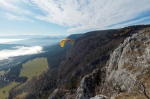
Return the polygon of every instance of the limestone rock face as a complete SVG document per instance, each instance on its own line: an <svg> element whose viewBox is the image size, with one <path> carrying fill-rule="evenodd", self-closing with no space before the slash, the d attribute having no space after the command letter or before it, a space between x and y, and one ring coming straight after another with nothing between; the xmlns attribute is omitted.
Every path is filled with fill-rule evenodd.
<svg viewBox="0 0 150 99"><path fill-rule="evenodd" d="M55 89L51 95L50 95L48 99L55 99L57 92L58 94L59 89Z"/></svg>
<svg viewBox="0 0 150 99"><path fill-rule="evenodd" d="M97 69L95 70L90 74L83 77L85 78L83 78L79 87L77 90L77 94L76 99L90 99L90 98L95 96L95 88L99 83L100 82L103 80L101 79L100 75L103 76L103 74L105 71L102 72L101 70Z"/></svg>
<svg viewBox="0 0 150 99"><path fill-rule="evenodd" d="M115 99L115 97L120 97L116 99L123 99L123 95L126 96L129 94L134 97L140 99L146 99L150 93L150 77L147 75L150 75L150 28L146 28L141 30L134 34L130 37L126 38L124 42L117 47L112 53L109 60L106 65L104 69L98 71L101 71L99 74L97 69L92 73L91 74L86 76L82 79L81 84L77 91L77 94L76 99L107 99L109 95L109 99ZM97 87L97 86L94 81L93 76L94 73L100 75L102 75L102 72L103 71L105 75L101 76L99 76L100 80L99 83L103 86L99 86L99 90L100 88L102 90L98 93L102 95L95 94L95 87ZM102 98L102 97L105 93L106 97ZM104 80L102 80L102 77L104 77ZM122 95L121 92L125 92Z"/></svg>
<svg viewBox="0 0 150 99"><path fill-rule="evenodd" d="M102 95L97 95L94 97L89 99L110 99L106 96Z"/></svg>
<svg viewBox="0 0 150 99"><path fill-rule="evenodd" d="M107 64L108 64L107 69L107 78L106 78L108 82L112 82L113 86L119 86L121 91L121 89L125 91L126 90L128 91L126 92L131 92L136 82L137 78L137 76L144 73L146 68L149 67L150 67L150 34L147 29L142 31L139 31L139 33L134 34L130 37L128 37L117 49L116 48L112 54L110 59Z"/></svg>
<svg viewBox="0 0 150 99"><path fill-rule="evenodd" d="M108 81L113 83L113 85L124 86L124 91L125 89L129 92L130 92L135 83L137 75L142 74L146 68L150 66L149 59L150 61L150 37L149 33L145 33L145 31L140 31L142 32L133 35L125 40L124 43L119 46L112 54L110 59L108 63L107 72L107 79Z"/></svg>

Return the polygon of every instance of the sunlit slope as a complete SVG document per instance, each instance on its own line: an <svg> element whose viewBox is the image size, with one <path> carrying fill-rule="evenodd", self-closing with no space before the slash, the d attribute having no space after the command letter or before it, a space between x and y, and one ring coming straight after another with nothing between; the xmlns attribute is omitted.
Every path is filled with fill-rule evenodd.
<svg viewBox="0 0 150 99"><path fill-rule="evenodd" d="M11 84L7 86L0 89L0 99L7 99L9 94L9 92L12 88L18 84L19 83L13 82ZM5 91L4 93L2 92Z"/></svg>
<svg viewBox="0 0 150 99"><path fill-rule="evenodd" d="M27 93L25 92L21 94L16 97L18 99L25 99Z"/></svg>
<svg viewBox="0 0 150 99"><path fill-rule="evenodd" d="M48 69L48 63L46 58L38 58L31 60L27 62L24 64L23 63L23 68L20 73L20 76L24 76L29 78L27 79L30 79L35 76L39 76L40 74Z"/></svg>

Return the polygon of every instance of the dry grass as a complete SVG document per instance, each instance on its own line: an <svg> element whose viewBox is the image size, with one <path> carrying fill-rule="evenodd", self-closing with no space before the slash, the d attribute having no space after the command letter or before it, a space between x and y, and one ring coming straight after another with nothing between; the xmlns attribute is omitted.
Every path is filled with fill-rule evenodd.
<svg viewBox="0 0 150 99"><path fill-rule="evenodd" d="M114 98L117 99L147 99L144 95L136 93L136 94L131 93L133 94L127 94L129 93L125 92L120 94L116 97Z"/></svg>
<svg viewBox="0 0 150 99"><path fill-rule="evenodd" d="M150 27L145 28L143 30L147 31L143 33L146 34L150 35Z"/></svg>
<svg viewBox="0 0 150 99"><path fill-rule="evenodd" d="M145 69L146 70L146 74L150 76L150 66Z"/></svg>
<svg viewBox="0 0 150 99"><path fill-rule="evenodd" d="M129 71L131 71L135 69L135 67L134 66L130 66L126 69Z"/></svg>
<svg viewBox="0 0 150 99"><path fill-rule="evenodd" d="M142 90L136 89L132 91L132 93L123 92L119 94L119 95L114 98L117 99L147 99ZM137 77L137 81L138 81L142 82L145 86L146 88L146 92L149 97L150 97L150 75L144 74L146 75L138 75ZM136 87L140 87L137 85L136 83Z"/></svg>

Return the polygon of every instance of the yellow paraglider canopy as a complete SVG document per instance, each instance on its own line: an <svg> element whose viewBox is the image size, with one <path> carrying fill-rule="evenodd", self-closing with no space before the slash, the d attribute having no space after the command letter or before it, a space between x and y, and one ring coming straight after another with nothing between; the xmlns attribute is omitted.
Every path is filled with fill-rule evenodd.
<svg viewBox="0 0 150 99"><path fill-rule="evenodd" d="M65 42L68 41L69 41L70 44L74 44L74 43L71 39L67 38L60 41L60 46L63 47L64 47Z"/></svg>

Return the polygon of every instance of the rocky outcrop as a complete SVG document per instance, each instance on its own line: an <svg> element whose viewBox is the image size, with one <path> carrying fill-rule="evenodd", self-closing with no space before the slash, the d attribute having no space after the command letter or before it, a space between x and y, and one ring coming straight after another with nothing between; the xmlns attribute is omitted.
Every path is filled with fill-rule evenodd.
<svg viewBox="0 0 150 99"><path fill-rule="evenodd" d="M106 96L102 95L96 95L95 97L89 98L92 99L110 99Z"/></svg>
<svg viewBox="0 0 150 99"><path fill-rule="evenodd" d="M103 79L106 72L106 69L104 68L100 70L101 69L98 69L94 70L91 74L84 76L81 82L80 86L77 90L77 94L76 99L89 99L94 96L95 96L95 88L98 86L103 86L100 84L104 83L104 79Z"/></svg>
<svg viewBox="0 0 150 99"><path fill-rule="evenodd" d="M66 99L66 96L68 92L68 90L60 89L56 88L58 89L55 89L49 97L48 99Z"/></svg>
<svg viewBox="0 0 150 99"><path fill-rule="evenodd" d="M150 91L150 42L150 28L146 28L141 30L135 34L134 33L131 37L125 38L127 39L115 49L111 55L111 56L105 67L105 69L100 70L96 70L92 73L91 74L86 76L82 79L81 84L77 91L77 95L76 99L103 99L101 96L96 94L95 89L97 86L100 89L99 94L103 94L106 95L106 99L108 99L107 95L109 98L114 99L117 97L120 97L116 99L125 99L122 97L128 97L128 99L130 99L130 96L133 97L141 99L149 99ZM100 75L105 74L102 76L96 76L99 77L95 79L100 79L99 83L96 84L94 81L95 80L93 76L95 74ZM106 73L102 73L102 70L105 70ZM100 83L100 86L96 85ZM103 76L105 78L102 80ZM124 92L124 94L120 93ZM99 73L97 72L100 71Z"/></svg>
<svg viewBox="0 0 150 99"><path fill-rule="evenodd" d="M55 99L56 95L59 91L59 89L55 89L51 95L50 95L48 99Z"/></svg>
<svg viewBox="0 0 150 99"><path fill-rule="evenodd" d="M137 86L137 83L142 82L144 83L143 78L138 79L138 76L142 75L144 76L148 75L146 74L146 70L149 66L150 67L150 30L148 29L144 29L133 35L132 36L127 38L117 49L115 49L111 56L111 57L107 64L107 76L106 80L108 84L109 82L113 90L110 91L115 90L116 92L114 93L119 93L123 91L129 93L136 92L135 89L140 86Z"/></svg>

